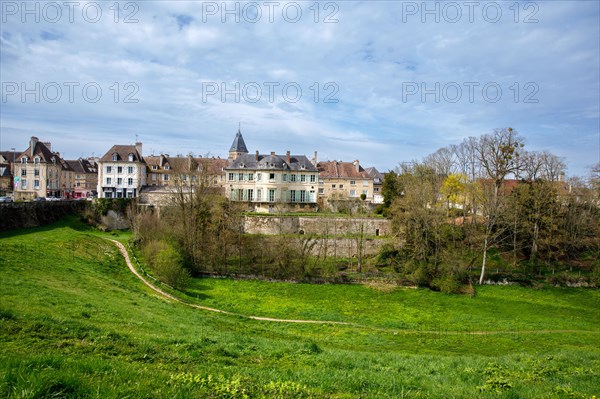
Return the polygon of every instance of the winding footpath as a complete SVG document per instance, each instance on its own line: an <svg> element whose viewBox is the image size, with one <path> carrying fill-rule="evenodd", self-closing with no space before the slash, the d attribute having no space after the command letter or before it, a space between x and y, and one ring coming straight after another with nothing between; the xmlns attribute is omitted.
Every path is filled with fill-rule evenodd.
<svg viewBox="0 0 600 399"><path fill-rule="evenodd" d="M172 301L194 308L207 311L254 320L261 321L284 323L315 324L328 325L340 325L368 329L396 334L400 332L405 333L438 334L436 335L456 335L460 334L475 335L514 334L519 334L523 333L528 334L565 333L589 333L598 331L572 330L530 330L508 331L453 331L415 330L406 330L386 328L363 325L355 323L335 321L317 320L284 319L247 315L232 312L190 303L184 301L162 290L143 277L132 264L128 251L123 244L113 239L105 238L115 244L123 256L130 271L148 287L161 296Z"/></svg>

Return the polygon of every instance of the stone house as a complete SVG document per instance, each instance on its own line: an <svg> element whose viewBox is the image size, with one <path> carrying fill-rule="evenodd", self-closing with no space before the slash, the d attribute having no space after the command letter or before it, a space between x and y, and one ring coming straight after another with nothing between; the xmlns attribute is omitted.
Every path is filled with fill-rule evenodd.
<svg viewBox="0 0 600 399"><path fill-rule="evenodd" d="M31 137L29 147L23 152L17 155L14 167L14 200L30 200L39 197L55 196L57 197L61 195L61 174L63 167L59 154L51 152L51 144L42 142L36 137Z"/></svg>
<svg viewBox="0 0 600 399"><path fill-rule="evenodd" d="M142 156L142 143L139 142L134 145L113 145L110 150L99 159L98 166L98 173L97 190L99 198L131 198L138 197L142 187L146 185L146 165Z"/></svg>

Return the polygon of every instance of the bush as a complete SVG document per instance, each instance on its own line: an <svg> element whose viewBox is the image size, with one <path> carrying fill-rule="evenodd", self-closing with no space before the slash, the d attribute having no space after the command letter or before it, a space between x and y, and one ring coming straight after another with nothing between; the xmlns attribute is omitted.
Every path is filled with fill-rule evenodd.
<svg viewBox="0 0 600 399"><path fill-rule="evenodd" d="M431 281L431 287L440 291L444 293L452 294L456 294L461 292L462 286L459 280L455 275L447 274L442 276L435 278Z"/></svg>
<svg viewBox="0 0 600 399"><path fill-rule="evenodd" d="M142 252L145 260L157 276L160 281L169 285L178 290L183 290L188 286L190 278L190 273L183 266L183 257L179 251L172 245L166 242L154 240L147 243L143 248Z"/></svg>

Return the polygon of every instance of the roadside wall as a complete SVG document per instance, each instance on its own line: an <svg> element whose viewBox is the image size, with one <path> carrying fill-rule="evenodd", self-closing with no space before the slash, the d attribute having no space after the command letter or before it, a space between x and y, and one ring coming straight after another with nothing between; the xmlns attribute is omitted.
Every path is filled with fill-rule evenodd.
<svg viewBox="0 0 600 399"><path fill-rule="evenodd" d="M4 231L22 228L38 227L52 223L67 215L78 214L84 211L89 204L89 201L48 201L44 202L27 202L5 203L0 204L0 231Z"/></svg>

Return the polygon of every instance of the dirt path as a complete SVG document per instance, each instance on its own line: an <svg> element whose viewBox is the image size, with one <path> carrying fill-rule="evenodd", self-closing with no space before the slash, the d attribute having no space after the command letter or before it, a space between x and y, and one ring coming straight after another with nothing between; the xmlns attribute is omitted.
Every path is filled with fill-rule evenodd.
<svg viewBox="0 0 600 399"><path fill-rule="evenodd" d="M178 303L197 309L229 315L260 321L264 321L284 323L314 324L331 325L340 325L356 327L397 334L398 333L418 333L423 334L456 335L460 334L475 335L515 334L571 333L587 333L595 331L571 330L530 330L508 331L457 331L443 330L439 331L431 330L408 330L376 327L347 322L311 320L289 319L284 319L246 315L218 309L190 303L184 301L162 290L151 283L147 280L136 270L131 261L128 253L124 245L117 241L112 239L107 239L116 245L123 256L130 271L147 286L161 296Z"/></svg>
<svg viewBox="0 0 600 399"><path fill-rule="evenodd" d="M246 318L254 320L275 322L288 323L324 324L345 325L360 326L356 324L344 322L329 321L307 320L283 319L255 316L245 315L208 307L185 302L178 298L162 290L151 283L147 280L136 270L131 261L128 253L124 245L117 241L112 239L108 239L116 245L123 256L130 271L148 287L160 295L168 299L182 304L188 306L199 309L218 313ZM359 327L368 327L366 326L361 326Z"/></svg>

